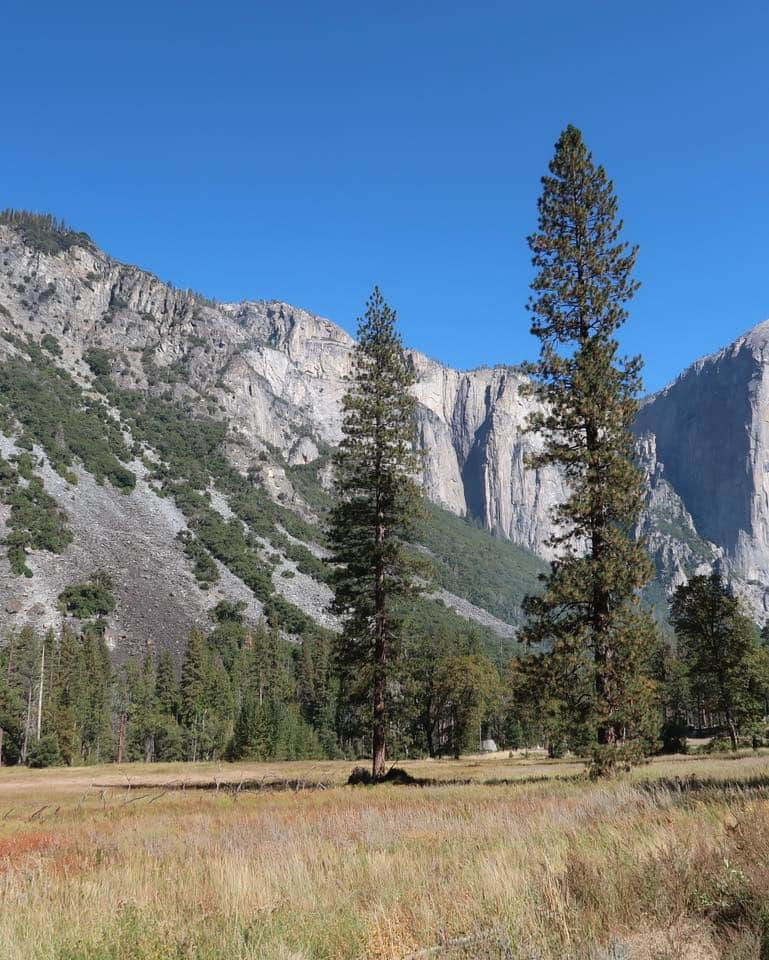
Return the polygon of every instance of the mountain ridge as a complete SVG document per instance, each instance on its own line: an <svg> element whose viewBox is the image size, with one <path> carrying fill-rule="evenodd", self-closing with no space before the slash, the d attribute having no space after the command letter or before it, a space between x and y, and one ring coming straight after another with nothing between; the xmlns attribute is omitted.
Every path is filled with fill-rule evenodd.
<svg viewBox="0 0 769 960"><path fill-rule="evenodd" d="M91 244L42 251L7 223L0 225L3 268L0 272L0 365L16 377L43 377L54 408L65 377L68 400L78 407L96 403L100 416L108 414L132 451L120 453L118 461L132 477L130 493L117 493L110 482L91 482L88 465L79 453L66 460L63 478L51 463L52 450L40 444L41 412L16 409L11 416L25 415L27 425L12 424L11 435L31 446L44 483L80 523L74 545L57 555L29 548L30 584L8 573L0 576L0 599L8 622L59 620L54 599L66 582L89 573L78 538L92 540L92 566L106 565L115 546L101 520L106 515L118 517L125 495L132 497L136 528L158 529L154 468L164 459L119 407L141 395L170 406L157 414L167 418L171 405L186 405L188 417L210 417L222 427L222 443L234 471L258 473L259 485L276 509L303 522L318 518L289 475L316 461L339 436L339 406L353 341L343 330L327 320L273 300L224 305L163 285L153 274L116 262ZM138 642L142 633L172 633L174 642L219 599L228 576L219 557L218 587L191 580L187 553L201 553L200 537L167 503L158 540L139 543L123 517L120 536L131 538L131 547L120 545L138 570L141 550L172 571L170 593L185 599L174 603L153 599L157 628L141 616L138 586L122 600L134 609L129 624L117 625L115 643ZM291 547L301 563L288 556L288 534L275 523L270 542L244 527L254 568L249 574L260 589L269 578L274 593L325 627L334 626L325 610L329 591L308 559L314 544L301 541ZM462 377L417 354L414 360L427 375L430 408L422 407L421 431L437 438L432 450L453 457L444 407L446 384ZM458 465L443 473L434 456L425 473L434 499L464 512ZM239 524L225 496L207 483L208 504L194 506L196 524ZM509 636L513 629L493 615L471 610L472 596L456 597L444 592L444 601ZM542 564L534 559L518 562L509 548L510 563L533 585ZM24 394L13 381L15 404L39 405L40 391ZM265 612L263 602L247 597L252 617ZM242 589L230 582L228 592L243 600ZM52 341L55 357L45 354L45 340ZM16 446L5 447L9 457L20 455ZM472 447L472 428L463 442ZM298 616L282 608L283 619ZM466 382L464 404L471 390Z"/></svg>
<svg viewBox="0 0 769 960"><path fill-rule="evenodd" d="M122 547L138 570L144 552L168 571L172 603L153 583L146 617L140 616L142 583L152 582L147 569L124 602L137 612L116 626L115 644L136 643L146 633L167 635L177 645L184 630L204 619L217 598L243 599L252 618L266 613L301 625L303 616L328 629L336 626L324 608L329 595L317 554L321 538L318 509L329 481L328 453L340 439L340 407L354 339L333 321L273 299L223 304L163 283L153 274L109 257L81 234L66 234L61 244L42 229L25 236L18 223L0 220L0 369L22 378L33 354L43 358L35 374L52 393L65 389L41 370L52 363L74 385L67 396L89 416L107 417L105 429L122 435L111 440L123 470L134 477L132 492L123 494L97 474L112 453L103 451L90 467L76 451L57 470L55 430L49 428L47 451L30 426L14 420L2 433L3 455L20 456L14 437L31 443L45 486L76 519L77 537L60 555L29 548L33 578L50 584L41 593L0 567L0 605L9 626L36 612L38 621L58 618L54 599L65 580L85 576L88 538L93 558L103 565L114 547L102 517L120 517L125 495L134 498L134 527L157 532L141 543L127 518L113 520L132 545ZM542 442L524 429L536 402L519 391L525 379L517 367L497 364L459 372L416 351L409 351L417 376L418 430L426 452L423 481L428 498L457 518L464 517L513 544L500 554L493 539L472 543L477 559L489 550L504 571L491 594L482 590L470 568L451 574L452 552L470 550L466 523L438 541L444 549L441 590L454 584L443 600L473 620L488 602L487 620L497 635L514 635L518 608L502 599L505 590L517 601L532 587L550 554L551 509L567 492L554 469L530 470L526 459ZM731 575L760 618L769 608L763 582L769 582L769 534L756 581L746 560L753 528L743 523L742 553L724 531L710 528L665 425L683 384L758 348L750 330L741 339L692 365L667 387L645 399L638 416L639 459L648 481L647 504L639 526L657 563L662 594L696 571L716 565ZM196 477L182 489L168 477L169 453ZM185 432L200 436L198 454L183 450ZM755 377L751 360L748 369L732 370L730 383ZM38 404L36 394L17 390L17 403ZM212 455L221 473L201 477ZM248 556L245 580L231 569L244 563L238 551ZM0 510L6 529L12 518L6 503ZM76 487L66 481L67 469L79 479ZM697 409L684 413L697 422Z"/></svg>

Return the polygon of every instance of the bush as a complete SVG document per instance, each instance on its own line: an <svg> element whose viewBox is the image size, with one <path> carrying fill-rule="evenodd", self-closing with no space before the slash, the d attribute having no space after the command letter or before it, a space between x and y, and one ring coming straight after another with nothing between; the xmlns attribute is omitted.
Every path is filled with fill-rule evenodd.
<svg viewBox="0 0 769 960"><path fill-rule="evenodd" d="M28 759L28 765L33 768L44 768L57 765L61 762L58 740L55 734L48 734L41 737L37 742L33 744L29 752Z"/></svg>
<svg viewBox="0 0 769 960"><path fill-rule="evenodd" d="M246 605L244 601L239 601L222 600L218 603L209 612L209 618L215 623L219 624L228 623L243 624Z"/></svg>
<svg viewBox="0 0 769 960"><path fill-rule="evenodd" d="M218 566L205 547L195 536L188 531L184 530L177 533L177 538L183 545L185 556L193 563L193 574L200 584L206 588L219 581L220 575Z"/></svg>
<svg viewBox="0 0 769 960"><path fill-rule="evenodd" d="M59 508L57 502L45 491L42 479L31 473L26 487L18 485L5 495L5 501L11 508L8 524L9 531L5 541L12 573L32 577L32 572L27 565L26 558L28 549L43 550L60 555L72 539L65 512Z"/></svg>
<svg viewBox="0 0 769 960"><path fill-rule="evenodd" d="M110 374L112 365L112 356L106 349L95 347L89 349L84 355L84 360L95 376L100 377L108 376Z"/></svg>
<svg viewBox="0 0 769 960"><path fill-rule="evenodd" d="M54 356L58 357L62 356L62 350L56 338L52 334L48 333L41 338L41 347Z"/></svg>
<svg viewBox="0 0 769 960"><path fill-rule="evenodd" d="M113 592L113 583L111 577L103 572L97 572L85 583L68 587L58 596L58 606L63 613L81 620L86 620L105 617L115 609L116 601Z"/></svg>
<svg viewBox="0 0 769 960"><path fill-rule="evenodd" d="M714 737L706 747L707 753L715 753L732 752L732 745L730 739L726 737Z"/></svg>

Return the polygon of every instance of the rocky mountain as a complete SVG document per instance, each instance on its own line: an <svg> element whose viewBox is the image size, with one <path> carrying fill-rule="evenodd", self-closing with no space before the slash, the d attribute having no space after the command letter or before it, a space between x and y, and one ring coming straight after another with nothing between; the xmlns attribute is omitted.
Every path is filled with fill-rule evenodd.
<svg viewBox="0 0 769 960"><path fill-rule="evenodd" d="M689 549L688 563L719 564L749 601L756 617L763 623L769 610L769 323L764 322L719 352L698 360L667 387L646 400L637 419L638 435L654 435L649 450L669 489L676 492L680 521L672 520L667 547L680 555ZM664 525L657 524L657 536L666 536ZM683 563L678 576L686 572L687 562ZM680 513L680 505L685 505L685 514Z"/></svg>
<svg viewBox="0 0 769 960"><path fill-rule="evenodd" d="M0 514L8 546L0 557L0 626L55 624L62 616L57 599L64 588L104 569L115 581L119 602L112 619L115 644L125 649L150 639L175 645L221 599L243 600L252 618L265 614L293 634L313 623L332 629L321 523L330 473L329 454L340 435L340 406L354 342L338 325L303 310L274 300L221 304L162 282L151 274L108 257L85 236L43 217L5 214L0 219L0 445L3 475ZM426 493L434 504L422 543L434 556L442 602L497 637L510 638L518 620L518 604L547 560L551 508L566 492L554 470L529 470L524 460L538 439L523 431L534 402L519 391L524 377L512 367L459 372L414 352ZM639 458L648 479L649 498L639 531L647 537L660 573L658 596L696 570L720 563L741 586L759 615L764 613L769 556L763 358L768 328L760 327L720 354L700 361L645 404L638 418Z"/></svg>
<svg viewBox="0 0 769 960"><path fill-rule="evenodd" d="M7 623L55 623L61 618L56 599L64 587L101 568L111 573L121 595L115 629L117 642L131 644L162 633L175 643L222 597L244 600L252 617L260 615L271 592L325 627L335 627L325 608L329 593L321 571L322 535L317 525L329 474L328 453L340 437L340 404L351 359L352 338L332 322L283 303L259 301L222 305L163 283L151 274L108 258L86 237L41 218L8 215L0 226L0 398L6 404L0 451L7 462L31 447L44 490L65 512L72 539L60 553L26 544L28 578L14 574L8 560L0 560L0 599ZM545 555L550 508L564 490L554 471L527 471L523 459L534 441L522 431L532 403L520 397L521 374L504 367L460 373L416 353L412 356L418 375L419 427L426 450L424 482L428 497L442 509L433 514L433 547L455 552L457 535L466 545L479 531L450 519L471 514L478 525L506 537L473 539L474 551L496 556L508 579L498 584L496 602L478 582L468 587L456 570L465 560L446 556L442 600L499 635L511 636L516 619L515 600L534 584L542 563L529 550ZM200 519L158 483L157 471L169 468L167 421L177 415L221 427L220 446L230 470L250 481L274 514L274 531L245 521L255 565L268 563L269 586L255 590L221 548L203 545ZM55 423L63 405L110 420L124 448L106 452L132 475L129 484L114 483L69 433L94 431L83 423ZM245 522L230 503L241 495L236 480L206 463L208 525ZM219 569L214 584L193 576L190 554L204 549ZM1 519L12 522L8 489ZM25 391L19 382L43 381Z"/></svg>

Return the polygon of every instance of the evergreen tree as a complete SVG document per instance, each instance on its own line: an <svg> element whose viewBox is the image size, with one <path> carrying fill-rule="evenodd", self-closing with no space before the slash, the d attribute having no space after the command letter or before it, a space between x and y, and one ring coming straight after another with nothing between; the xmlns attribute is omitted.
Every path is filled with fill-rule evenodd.
<svg viewBox="0 0 769 960"><path fill-rule="evenodd" d="M210 666L210 656L204 637L199 630L193 627L188 638L181 670L181 719L188 728L195 727L199 721L199 715L206 691Z"/></svg>
<svg viewBox="0 0 769 960"><path fill-rule="evenodd" d="M231 737L234 719L234 702L230 678L220 656L214 653L211 658L211 668L209 674L204 703L209 718L204 731L203 747L204 755L212 759L222 756Z"/></svg>
<svg viewBox="0 0 769 960"><path fill-rule="evenodd" d="M528 425L543 434L543 450L531 458L530 466L557 465L569 485L569 497L555 511L556 530L551 541L557 555L540 596L527 598L527 641L552 651L551 657L561 662L550 674L567 678L587 673L593 690L591 712L597 745L594 768L597 772L650 751L657 719L648 665L655 643L655 628L649 615L639 606L639 592L652 576L652 565L642 544L633 539L643 497L641 476L633 461L633 441L630 429L639 403L641 358L620 358L615 334L627 318L626 305L639 286L631 277L637 251L620 240L622 225L614 192L603 168L595 165L578 129L568 126L558 140L539 202L538 231L529 238L536 274L528 307L533 316L532 332L541 342L540 359L529 368L533 381L529 390L543 403Z"/></svg>
<svg viewBox="0 0 769 960"><path fill-rule="evenodd" d="M56 765L61 762L61 758L58 743L58 739L54 733L49 733L42 736L34 744L30 750L28 760L29 766L35 768L42 768Z"/></svg>
<svg viewBox="0 0 769 960"><path fill-rule="evenodd" d="M228 749L228 757L232 760L247 760L260 761L268 759L270 755L270 733L266 705L260 703L258 693L249 688L244 695L234 728L232 739Z"/></svg>
<svg viewBox="0 0 769 960"><path fill-rule="evenodd" d="M178 720L180 711L180 687L172 655L168 649L163 648L158 652L156 672L156 696L158 709L161 714Z"/></svg>
<svg viewBox="0 0 769 960"><path fill-rule="evenodd" d="M663 751L670 753L687 752L687 734L692 702L692 693L686 666L680 655L681 651L675 652L669 644L661 644L655 659L654 674L660 693L662 709L662 725L660 735Z"/></svg>
<svg viewBox="0 0 769 960"><path fill-rule="evenodd" d="M20 703L22 708L19 717L19 724L21 729L20 744L20 761L26 763L30 749L36 738L36 725L37 697L40 691L42 642L30 626L25 626L9 640L11 661L7 677L7 681L11 692Z"/></svg>
<svg viewBox="0 0 769 960"><path fill-rule="evenodd" d="M326 754L333 757L336 752L336 743L334 725L336 694L332 669L332 639L322 631L305 637L296 655L296 691L302 717L308 725L315 730Z"/></svg>
<svg viewBox="0 0 769 960"><path fill-rule="evenodd" d="M46 632L43 641L43 655L41 659L41 681L39 693L40 722L41 734L56 734L55 723L55 703L54 694L58 655L58 643L55 633L51 627Z"/></svg>
<svg viewBox="0 0 769 960"><path fill-rule="evenodd" d="M524 746L544 746L550 758L561 757L568 749L580 756L589 754L594 745L591 717L594 692L588 671L564 674L564 658L541 653L511 661L508 670L508 685L509 701L507 707L508 723L515 723Z"/></svg>
<svg viewBox="0 0 769 960"><path fill-rule="evenodd" d="M109 653L103 633L97 623L87 626L81 638L83 677L83 696L81 704L82 713L81 722L81 747L83 758L91 762L105 762L112 758L112 732L110 690L113 678Z"/></svg>
<svg viewBox="0 0 769 960"><path fill-rule="evenodd" d="M706 713L718 716L726 726L733 750L737 748L740 726L761 716L763 705L763 679L760 663L761 650L757 628L742 612L739 600L731 592L718 573L699 575L677 588L671 603L671 620L679 643L679 653L685 665L689 681L695 694L699 694Z"/></svg>
<svg viewBox="0 0 769 960"><path fill-rule="evenodd" d="M196 760L214 757L221 754L231 736L233 705L231 683L219 654L211 650L207 639L194 627L189 636L181 673L181 719L187 734L189 759Z"/></svg>
<svg viewBox="0 0 769 960"><path fill-rule="evenodd" d="M8 669L11 663L10 650L3 650L4 657L0 657L0 765L16 763L20 757L22 733L21 720L23 705L17 689L11 684Z"/></svg>
<svg viewBox="0 0 769 960"><path fill-rule="evenodd" d="M331 536L337 565L333 609L343 618L344 628L337 655L343 692L347 700L359 705L369 700L372 738L373 775L376 780L384 775L388 711L388 674L397 658L400 636L398 601L414 591L414 567L405 547L412 535L420 498L415 478L420 463L414 451L416 435L415 402L411 390L415 379L396 328L396 315L375 287L359 325L352 372L343 404L343 438L336 456L336 502L331 521Z"/></svg>
<svg viewBox="0 0 769 960"><path fill-rule="evenodd" d="M142 760L147 763L155 759L155 740L159 724L159 713L156 696L156 683L154 658L149 644L143 661L129 660L124 665L127 693L127 706L126 717L127 723L126 736L129 760Z"/></svg>
<svg viewBox="0 0 769 960"><path fill-rule="evenodd" d="M66 764L71 765L82 755L82 727L85 714L85 678L82 646L73 630L66 623L62 628L57 653L53 692L53 702L54 722L57 733L61 758Z"/></svg>
<svg viewBox="0 0 769 960"><path fill-rule="evenodd" d="M210 618L217 625L209 636L209 644L221 657L227 671L231 674L239 650L243 645L247 631L244 622L243 611L246 603L222 600L209 613Z"/></svg>
<svg viewBox="0 0 769 960"><path fill-rule="evenodd" d="M397 682L403 703L402 713L405 723L403 747L410 754L427 752L431 758L470 747L477 749L478 731L476 720L486 725L494 716L492 708L496 705L499 680L498 671L489 657L476 627L465 621L458 624L446 616L446 610L438 602L423 600L410 605L404 623L404 658ZM470 700L478 693L473 709L479 716L471 718Z"/></svg>
<svg viewBox="0 0 769 960"><path fill-rule="evenodd" d="M315 732L302 720L296 703L274 702L268 706L270 751L270 759L283 760L320 759L325 755Z"/></svg>
<svg viewBox="0 0 769 960"><path fill-rule="evenodd" d="M158 715L155 741L156 759L160 761L180 760L184 757L182 730L179 723L181 704L180 686L172 656L169 650L164 648L159 651L157 658L155 688L155 696Z"/></svg>
<svg viewBox="0 0 769 960"><path fill-rule="evenodd" d="M439 699L444 704L446 737L445 748L456 760L463 751L470 749L479 750L482 722L489 711L497 694L498 678L489 659L482 655L449 656L436 665L436 685Z"/></svg>

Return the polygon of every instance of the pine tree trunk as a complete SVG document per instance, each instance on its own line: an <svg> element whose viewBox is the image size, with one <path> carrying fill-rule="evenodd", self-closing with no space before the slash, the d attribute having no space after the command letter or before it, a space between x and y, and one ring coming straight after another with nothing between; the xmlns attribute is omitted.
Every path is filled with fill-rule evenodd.
<svg viewBox="0 0 769 960"><path fill-rule="evenodd" d="M608 691L606 682L609 654L606 645L602 639L610 604L608 593L601 582L593 582L593 628L596 645L594 655L596 668L595 681L595 690L599 716L603 716L597 727L597 740L600 747L612 744L616 738L614 727L608 717ZM604 547L604 532L600 490L593 490L591 512L591 552L593 560L597 566L601 563ZM597 453L600 441L598 431L594 423L589 422L586 426L586 444L589 455Z"/></svg>
<svg viewBox="0 0 769 960"><path fill-rule="evenodd" d="M125 713L122 713L119 720L118 739L117 762L119 764L124 762L126 734L127 717Z"/></svg>
<svg viewBox="0 0 769 960"><path fill-rule="evenodd" d="M374 664L375 674L373 692L372 773L374 780L381 779L385 775L386 711L386 674L387 660L384 567L381 549L377 551L374 606L375 616L375 637ZM377 528L377 546L381 548L385 538L385 528L380 524Z"/></svg>
<svg viewBox="0 0 769 960"><path fill-rule="evenodd" d="M434 733L432 725L428 720L423 727L425 734L426 741L428 749L428 754L430 758L435 758Z"/></svg>
<svg viewBox="0 0 769 960"><path fill-rule="evenodd" d="M37 714L36 739L39 741L41 737L42 727L42 714L44 691L45 669L45 644L43 642L41 654L41 672Z"/></svg>
<svg viewBox="0 0 769 960"><path fill-rule="evenodd" d="M608 652L602 639L606 617L609 607L609 599L602 583L593 580L593 599L592 624L596 645L594 651L595 671L595 692L599 715L606 717L606 708L607 696L606 679ZM591 539L590 550L593 561L598 565L602 557L604 543L603 516L600 488L595 486L595 481L590 494L590 533ZM587 457L592 458L598 453L600 446L600 437L598 428L592 417L587 416L584 427ZM612 726L607 718L599 722L596 732L598 744L605 747L614 741ZM590 327L587 319L588 311L585 305L581 304L579 309L581 342L583 347L590 340ZM580 285L583 279L583 269L580 263L577 270ZM577 248L581 247L578 239Z"/></svg>
<svg viewBox="0 0 769 960"><path fill-rule="evenodd" d="M28 752L29 734L31 721L32 701L32 686L31 683L28 692L28 701L22 749L22 762L26 763Z"/></svg>

